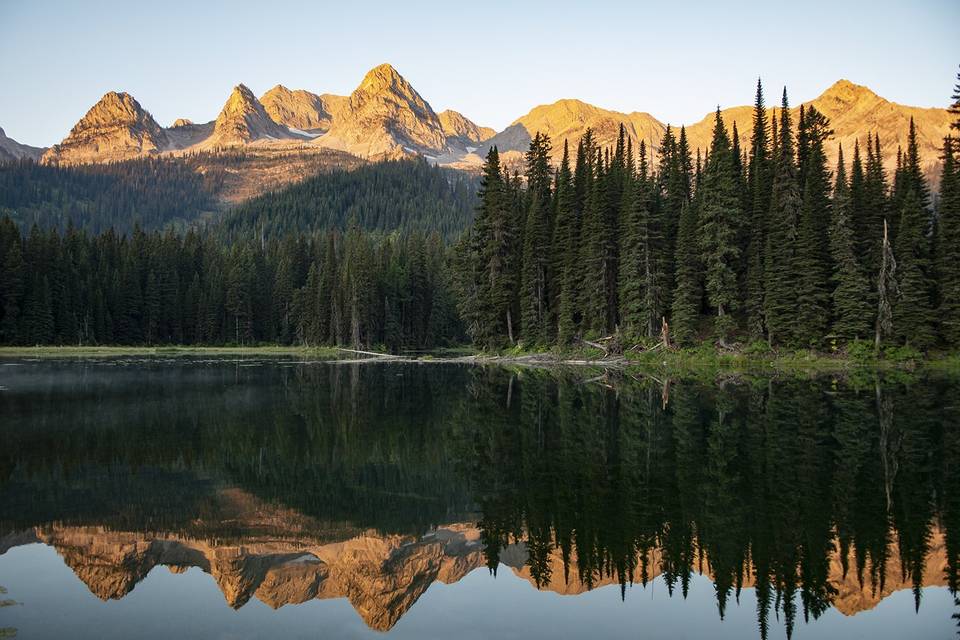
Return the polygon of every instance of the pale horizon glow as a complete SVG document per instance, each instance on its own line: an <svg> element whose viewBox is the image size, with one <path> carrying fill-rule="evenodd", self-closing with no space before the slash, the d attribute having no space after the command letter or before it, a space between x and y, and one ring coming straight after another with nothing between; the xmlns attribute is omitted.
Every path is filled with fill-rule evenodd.
<svg viewBox="0 0 960 640"><path fill-rule="evenodd" d="M701 120L719 104L723 108L752 103L756 77L762 77L769 105L779 101L780 89L786 84L793 104L814 98L841 77L866 86L889 100L914 106L946 107L960 62L960 42L953 27L960 22L960 4L953 0L932 0L904 3L887 0L859 3L813 1L797 5L758 5L744 1L656 3L630 2L485 2L481 3L379 2L299 5L289 2L122 3L115 1L4 0L0 5L0 98L0 128L20 143L46 147L60 141L92 105L108 91L127 91L165 127L181 116L200 123L215 119L234 85L244 83L258 96L277 84L318 93L350 94L370 68L389 61L438 112L453 108L480 125L501 130L536 106L571 97L618 112L645 111L664 122L684 125Z"/></svg>

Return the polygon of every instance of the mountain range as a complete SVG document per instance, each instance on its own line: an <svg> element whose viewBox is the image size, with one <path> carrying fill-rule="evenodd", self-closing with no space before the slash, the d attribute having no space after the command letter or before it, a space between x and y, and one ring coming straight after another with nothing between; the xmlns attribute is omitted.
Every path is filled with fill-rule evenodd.
<svg viewBox="0 0 960 640"><path fill-rule="evenodd" d="M564 140L575 146L589 127L601 146L615 143L621 124L634 146L644 141L654 161L667 124L642 110L626 113L608 110L571 98L536 107L500 132L478 125L462 114L452 110L437 113L401 74L388 63L372 68L349 97L276 86L257 98L244 84L236 85L216 119L199 125L182 118L163 128L133 96L122 92L109 92L95 104L60 143L44 150L16 143L0 132L0 159L41 156L42 163L65 165L116 161L151 155L176 155L188 152L248 148L299 153L328 149L342 151L367 160L420 154L436 164L476 170L488 149L496 144L508 163L519 159L537 130L551 136L555 160L561 154ZM936 179L941 140L949 131L951 118L946 109L911 107L888 101L865 87L840 79L817 97L802 104L814 106L830 119L834 134L827 151L833 159L841 143L850 157L854 141L875 132L881 137L885 166L893 170L898 146L905 147L910 118L916 122L923 166L929 178ZM752 130L752 106L739 106L720 110L728 128L736 121L742 146L747 146ZM715 116L710 112L701 121L685 126L691 151L708 148Z"/></svg>

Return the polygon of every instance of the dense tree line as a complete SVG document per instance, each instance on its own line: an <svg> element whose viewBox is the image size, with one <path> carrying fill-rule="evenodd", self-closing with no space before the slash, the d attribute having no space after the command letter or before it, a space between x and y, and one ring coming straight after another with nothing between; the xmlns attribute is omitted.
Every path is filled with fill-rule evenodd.
<svg viewBox="0 0 960 640"><path fill-rule="evenodd" d="M182 228L196 219L201 213L216 208L215 196L222 186L224 174L221 166L202 173L197 172L192 160L144 158L125 162L67 167L48 166L25 160L0 165L0 215L7 215L22 228L27 229L34 225L64 231L71 226L93 233L100 233L112 229L128 234L136 224L146 229Z"/></svg>
<svg viewBox="0 0 960 640"><path fill-rule="evenodd" d="M376 235L352 229L264 242L238 241L228 244L192 230L180 236L172 231L146 233L137 228L127 237L111 231L94 236L70 227L64 234L35 227L25 237L9 217L0 220L0 344L252 344L260 342L317 345L341 345L425 348L463 340L447 271L447 250L439 234Z"/></svg>
<svg viewBox="0 0 960 640"><path fill-rule="evenodd" d="M496 147L485 158L476 223L458 245L460 307L467 330L477 344L494 347L517 342L546 345L615 334L630 340L657 339L668 322L672 339L685 346L709 339L720 343L765 341L771 346L826 348L860 339L881 345L903 344L923 350L943 345L960 346L960 142L945 138L939 204L935 207L922 171L912 120L907 148L898 150L895 174L886 176L880 137L871 133L855 145L849 166L840 148L836 173L830 171L823 144L832 135L829 120L812 106L801 107L794 123L784 89L781 106L769 116L758 80L751 138L744 142L717 111L710 149L691 151L684 129L667 128L655 156L642 143L634 150L622 127L615 148L601 149L588 131L572 153L565 142L559 168L550 167L551 141L542 134L535 135L527 152L524 177L504 171Z"/></svg>
<svg viewBox="0 0 960 640"><path fill-rule="evenodd" d="M336 228L344 231L351 224L366 230L432 233L436 231L449 240L458 236L472 221L476 204L475 181L469 174L430 165L425 159L378 162L350 170L339 169L318 174L291 186L252 199L227 213L218 232L228 239L259 236L278 237L291 233L309 233Z"/></svg>
<svg viewBox="0 0 960 640"><path fill-rule="evenodd" d="M351 224L367 230L431 233L436 230L446 239L454 239L472 222L475 206L476 179L467 173L432 166L424 160L403 160L364 164L354 169L325 167L322 156L316 160L316 174L296 184L265 193L224 212L222 220L206 215L226 207L219 199L231 174L258 160L238 150L227 153L200 153L178 158L145 158L122 162L64 167L41 165L29 160L0 164L0 216L7 215L25 231L34 225L66 231L69 225L96 235L111 229L127 235L137 226L146 231L173 229L183 231L192 226L203 226L228 241L238 238L278 237L291 233L309 233L336 228L344 232Z"/></svg>
<svg viewBox="0 0 960 640"><path fill-rule="evenodd" d="M684 130L667 129L657 149L634 148L622 128L615 148L601 149L590 131L553 166L551 139L539 133L532 138L521 175L502 168L496 147L489 152L479 180L417 160L376 163L352 171L334 170L247 202L217 221L185 232L172 221L189 219L209 204L219 171L203 177L174 160L144 160L92 168L61 169L21 163L0 168L0 202L10 216L0 232L4 272L0 274L0 342L100 342L137 343L255 341L426 346L459 338L461 324L475 345L494 348L510 344L563 345L610 335L626 341L668 340L686 346L702 342L764 344L774 347L830 349L858 340L920 349L960 346L960 140L944 139L938 200L924 180L912 121L906 149L898 149L896 171L886 175L880 138L872 133L839 155L833 172L824 149L831 132L829 120L812 106L801 106L796 124L784 92L779 109L768 110L758 81L751 139L744 142L717 110L710 148L691 150ZM221 308L193 317L202 292L204 304ZM180 314L177 320L156 320L157 313ZM442 244L459 236L449 256Z"/></svg>

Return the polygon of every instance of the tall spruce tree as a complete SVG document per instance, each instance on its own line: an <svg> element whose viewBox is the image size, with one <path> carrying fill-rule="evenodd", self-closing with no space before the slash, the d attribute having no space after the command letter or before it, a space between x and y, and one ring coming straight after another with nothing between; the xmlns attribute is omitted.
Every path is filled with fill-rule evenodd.
<svg viewBox="0 0 960 640"><path fill-rule="evenodd" d="M803 196L798 234L797 253L797 287L798 313L795 337L800 344L816 347L820 346L830 322L830 256L827 235L830 216L830 178L824 150L824 141L832 134L828 119L811 106L802 113L804 150L801 156L803 164L801 172Z"/></svg>
<svg viewBox="0 0 960 640"><path fill-rule="evenodd" d="M576 207L576 197L570 163L568 143L565 139L563 153L554 188L556 196L556 209L553 241L554 253L554 270L557 280L557 339L562 344L568 344L576 333L578 319L577 304L579 296L578 281L578 253L580 233L580 224L579 213Z"/></svg>
<svg viewBox="0 0 960 640"><path fill-rule="evenodd" d="M941 173L938 221L936 266L937 270L939 309L941 332L945 341L953 348L960 347L960 164L957 159L958 141L948 135L943 141L943 161Z"/></svg>
<svg viewBox="0 0 960 640"><path fill-rule="evenodd" d="M616 239L609 223L608 187L610 176L601 152L597 149L597 154L593 164L593 173L582 223L582 242L580 251L582 270L581 288L582 296L582 328L585 333L596 335L604 333L610 329L610 315L608 307L610 297L608 289L611 279L608 270L612 262L610 246Z"/></svg>
<svg viewBox="0 0 960 640"><path fill-rule="evenodd" d="M768 133L767 118L761 81L758 77L753 117L753 131L751 139L747 181L748 201L749 208L745 212L745 219L749 221L746 260L745 302L747 329L749 336L754 339L761 339L765 334L764 309L764 255L767 217L770 212L770 194L772 186L772 166Z"/></svg>
<svg viewBox="0 0 960 640"><path fill-rule="evenodd" d="M795 286L797 280L796 265L796 248L800 210L802 203L797 176L797 169L794 159L791 121L786 89L784 89L778 130L777 155L771 195L771 209L765 247L765 279L764 312L768 333L768 339L771 344L792 344L796 336L796 320L797 310Z"/></svg>
<svg viewBox="0 0 960 640"><path fill-rule="evenodd" d="M498 346L505 336L513 343L516 318L512 317L517 275L514 260L517 231L512 215L510 196L501 168L498 149L495 145L488 153L483 168L479 194L479 206L473 230L468 243L468 268L472 276L462 300L462 311L467 330L477 343L489 347Z"/></svg>
<svg viewBox="0 0 960 640"><path fill-rule="evenodd" d="M553 312L551 295L552 277L552 261L551 171L549 165L549 156L551 149L549 137L537 132L529 147L526 158L527 162L528 206L523 237L522 264L520 302L522 331L525 339L535 343L550 343L555 337L552 316Z"/></svg>
<svg viewBox="0 0 960 640"><path fill-rule="evenodd" d="M900 212L900 220L894 242L898 258L899 284L901 295L893 307L894 321L896 334L901 341L922 350L928 349L935 345L932 263L929 237L930 219L928 210L929 193L920 168L918 145L914 123L911 118L906 157L902 169L903 188L905 192Z"/></svg>
<svg viewBox="0 0 960 640"><path fill-rule="evenodd" d="M851 210L850 188L847 182L842 145L838 151L836 176L829 231L829 241L833 267L832 279L834 287L832 292L833 312L832 332L844 341L867 338L871 327L869 320L871 313L869 282L857 257L850 214Z"/></svg>
<svg viewBox="0 0 960 640"><path fill-rule="evenodd" d="M675 287L671 308L672 336L680 345L691 346L697 339L702 299L702 265L698 237L698 229L699 223L696 205L698 198L693 202L684 204L681 212L675 256Z"/></svg>
<svg viewBox="0 0 960 640"><path fill-rule="evenodd" d="M627 335L653 337L659 334L662 320L667 311L666 291L666 267L668 260L663 215L663 211L651 203L652 186L648 180L645 144L641 141L640 152L640 170L634 185L629 207L624 210L619 234L621 245L620 256L619 295L621 325Z"/></svg>
<svg viewBox="0 0 960 640"><path fill-rule="evenodd" d="M948 109L949 113L954 116L955 120L951 124L951 128L960 130L960 72L957 75L957 83L954 88L954 91L951 97L953 101Z"/></svg>
<svg viewBox="0 0 960 640"><path fill-rule="evenodd" d="M704 173L702 207L700 212L699 245L702 252L705 268L705 288L708 300L716 313L715 330L721 344L726 344L736 326L734 314L737 309L739 300L737 274L740 250L737 244L738 231L742 215L740 193L730 140L718 107L715 116L715 122L709 158Z"/></svg>

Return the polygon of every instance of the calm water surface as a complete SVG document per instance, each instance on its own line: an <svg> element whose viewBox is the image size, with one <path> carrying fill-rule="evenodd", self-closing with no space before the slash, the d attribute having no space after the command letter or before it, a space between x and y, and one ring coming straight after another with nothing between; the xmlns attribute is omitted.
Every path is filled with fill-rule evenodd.
<svg viewBox="0 0 960 640"><path fill-rule="evenodd" d="M918 373L804 380L740 378L703 382L648 376L410 364L357 365L253 359L0 360L0 638L362 638L912 638L960 638L960 383Z"/></svg>

